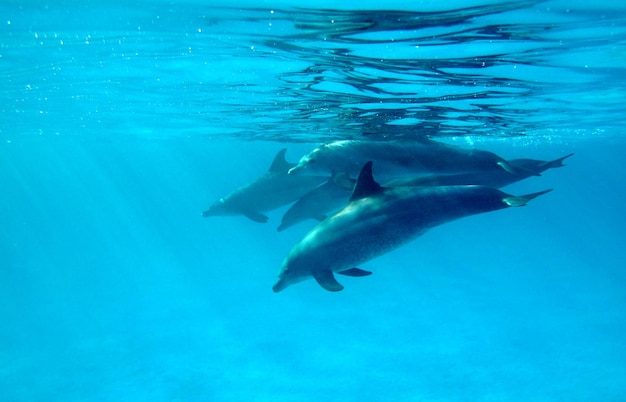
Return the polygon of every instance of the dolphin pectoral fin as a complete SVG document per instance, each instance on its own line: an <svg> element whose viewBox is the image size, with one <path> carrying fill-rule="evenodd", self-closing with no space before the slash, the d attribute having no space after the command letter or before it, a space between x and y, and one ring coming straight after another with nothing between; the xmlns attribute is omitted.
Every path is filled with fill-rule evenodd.
<svg viewBox="0 0 626 402"><path fill-rule="evenodd" d="M524 206L531 200L539 196L552 191L552 189L548 189L540 192L519 196L511 196L503 198L503 202L507 205L511 207L517 207Z"/></svg>
<svg viewBox="0 0 626 402"><path fill-rule="evenodd" d="M500 161L496 164L507 172L513 175L518 176L528 177L533 176L541 176L541 174L532 170L528 169L518 166L516 166L506 161Z"/></svg>
<svg viewBox="0 0 626 402"><path fill-rule="evenodd" d="M363 270L355 267L346 270L337 272L339 274L348 276L357 277L368 276L372 274L372 272Z"/></svg>
<svg viewBox="0 0 626 402"><path fill-rule="evenodd" d="M321 286L326 290L334 292L340 291L344 289L342 285L338 283L333 274L331 270L318 270L313 272L313 276L320 286Z"/></svg>
<svg viewBox="0 0 626 402"><path fill-rule="evenodd" d="M248 218L256 222L261 223L267 223L267 222L269 218L265 215L257 211L243 211L242 214Z"/></svg>

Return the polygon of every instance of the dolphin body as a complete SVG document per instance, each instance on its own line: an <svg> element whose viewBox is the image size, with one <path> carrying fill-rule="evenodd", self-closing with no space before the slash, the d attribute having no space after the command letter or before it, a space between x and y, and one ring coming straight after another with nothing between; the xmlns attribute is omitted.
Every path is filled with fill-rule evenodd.
<svg viewBox="0 0 626 402"><path fill-rule="evenodd" d="M468 185L472 184L498 188L508 185L540 173L551 168L564 167L563 161L574 154L570 154L560 158L550 161L530 159L513 159L508 162L513 166L520 167L521 172L511 173L503 169L483 172L471 172L445 175L441 174L424 176L398 178L385 182L384 187L417 186ZM308 219L314 219L320 221L326 218L327 214L340 210L349 201L354 182L344 178L340 184L335 180L330 180L326 183L312 190L291 206L282 217L282 222L278 229L280 231Z"/></svg>
<svg viewBox="0 0 626 402"><path fill-rule="evenodd" d="M573 155L573 153L551 161L547 161L531 159L514 159L507 161L510 165L516 168L514 172L510 172L505 170L492 170L484 172L470 172L446 175L434 175L394 179L384 183L387 187L410 186L422 186L433 185L437 186L448 185L468 185L472 184L498 188L506 186L530 177L539 175L546 170L565 166L562 162Z"/></svg>
<svg viewBox="0 0 626 402"><path fill-rule="evenodd" d="M364 164L368 161L374 161L376 176L388 179L409 175L426 174L453 174L457 173L499 170L503 170L513 173L528 172L523 168L514 166L504 159L497 155L488 151L464 149L430 140L410 141L378 141L344 140L322 145L302 157L296 166L290 169L289 174L331 174L335 172L345 172L352 177L356 177Z"/></svg>
<svg viewBox="0 0 626 402"><path fill-rule="evenodd" d="M262 213L290 203L300 198L311 190L325 181L328 177L318 176L307 176L289 175L288 172L295 164L288 163L285 158L286 149L281 149L276 155L268 171L257 179L240 187L211 205L209 209L202 213L203 217L241 214L256 222L264 223L268 221L268 217Z"/></svg>
<svg viewBox="0 0 626 402"><path fill-rule="evenodd" d="M379 185L372 177L372 163L368 162L362 169L349 202L341 211L323 221L294 246L284 259L277 283L273 287L274 292L279 292L291 285L312 277L327 291L340 291L344 287L334 278L334 273L352 276L364 276L372 273L354 267L360 264L403 245L433 227L466 216L512 207L522 206L538 196L552 190L548 190L522 196L513 196L492 188L483 186L443 186L386 188Z"/></svg>

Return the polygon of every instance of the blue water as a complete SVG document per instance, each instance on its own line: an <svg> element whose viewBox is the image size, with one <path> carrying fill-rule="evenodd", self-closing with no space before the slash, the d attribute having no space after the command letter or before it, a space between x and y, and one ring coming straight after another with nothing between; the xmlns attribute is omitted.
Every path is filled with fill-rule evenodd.
<svg viewBox="0 0 626 402"><path fill-rule="evenodd" d="M624 157L626 150L626 8L612 1L412 2L242 2L235 7L229 2L25 2L9 0L0 7L0 401L626 401L626 233ZM527 206L474 216L438 227L404 247L362 265L375 273L367 278L341 278L345 291L328 293L310 279L275 295L271 289L285 254L314 225L312 221L279 233L275 229L285 208L270 212L270 223L259 224L242 217L200 217L213 201L265 172L276 152L285 146L291 162L321 143L343 138L409 139L426 136L464 147L490 150L508 158L554 159L573 152L566 166L504 188L515 195L554 188Z"/></svg>

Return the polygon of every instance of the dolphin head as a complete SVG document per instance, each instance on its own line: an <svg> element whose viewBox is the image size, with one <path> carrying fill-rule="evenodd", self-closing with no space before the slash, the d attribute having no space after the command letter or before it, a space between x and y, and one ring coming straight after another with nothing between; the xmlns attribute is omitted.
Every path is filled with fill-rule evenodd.
<svg viewBox="0 0 626 402"><path fill-rule="evenodd" d="M308 263L302 259L297 254L293 254L293 250L285 259L278 276L278 281L274 284L273 289L274 292L279 292L294 284L295 284L312 277L312 272Z"/></svg>
<svg viewBox="0 0 626 402"><path fill-rule="evenodd" d="M302 157L296 165L290 169L289 168L288 174L301 174L312 175L316 174L327 173L325 164L319 162L324 159L325 154L324 152L325 146L320 147L315 149Z"/></svg>

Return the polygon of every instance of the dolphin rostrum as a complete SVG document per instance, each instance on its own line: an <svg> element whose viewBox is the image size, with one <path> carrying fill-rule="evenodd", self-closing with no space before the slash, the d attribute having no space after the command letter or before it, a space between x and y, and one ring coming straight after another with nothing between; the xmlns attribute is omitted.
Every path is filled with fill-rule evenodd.
<svg viewBox="0 0 626 402"><path fill-rule="evenodd" d="M519 196L513 196L489 187L471 185L385 188L379 185L372 177L372 161L366 163L361 171L349 202L341 211L323 221L294 246L283 261L278 280L273 287L274 292L279 292L291 285L313 277L325 290L340 291L344 287L334 278L334 273L352 276L364 276L372 273L355 267L360 264L403 245L433 227L462 217L505 208L523 206L531 200L552 190Z"/></svg>
<svg viewBox="0 0 626 402"><path fill-rule="evenodd" d="M269 218L261 212L272 210L295 201L317 186L324 182L327 178L322 176L288 175L289 169L295 165L287 162L285 158L286 149L281 149L275 157L269 170L263 175L257 179L240 187L211 205L209 209L202 213L203 217L241 214L256 222L265 223Z"/></svg>

